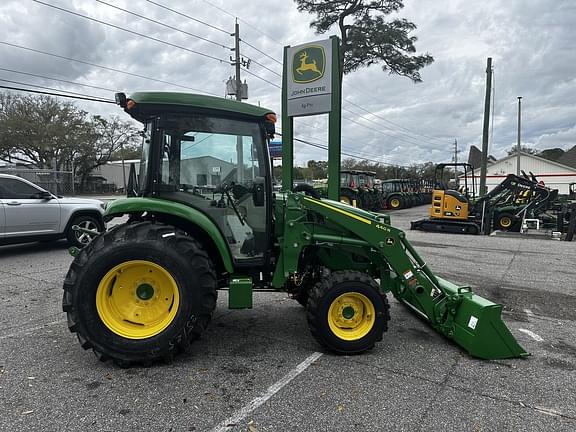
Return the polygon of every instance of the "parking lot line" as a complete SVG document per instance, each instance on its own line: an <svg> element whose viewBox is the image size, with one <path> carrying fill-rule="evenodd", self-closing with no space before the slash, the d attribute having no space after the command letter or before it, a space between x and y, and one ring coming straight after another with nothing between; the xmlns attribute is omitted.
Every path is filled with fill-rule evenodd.
<svg viewBox="0 0 576 432"><path fill-rule="evenodd" d="M542 337L535 333L527 329L519 328L518 330L528 335L538 342L543 342L544 340Z"/></svg>
<svg viewBox="0 0 576 432"><path fill-rule="evenodd" d="M211 432L223 432L228 431L235 426L248 415L263 404L289 383L300 374L305 371L308 367L322 356L323 353L315 352L307 358L278 381L269 387L264 394L254 399L244 407L212 429Z"/></svg>

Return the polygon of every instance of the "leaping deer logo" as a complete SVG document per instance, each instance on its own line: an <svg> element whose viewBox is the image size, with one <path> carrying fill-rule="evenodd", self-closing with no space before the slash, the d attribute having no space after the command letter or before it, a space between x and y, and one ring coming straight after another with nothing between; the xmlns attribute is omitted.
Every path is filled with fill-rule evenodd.
<svg viewBox="0 0 576 432"><path fill-rule="evenodd" d="M296 67L296 72L300 75L301 75L306 71L311 71L320 75L323 73L317 68L317 64L316 60L312 60L311 63L307 63L308 55L307 51L303 51L299 56L300 60L300 65L297 69Z"/></svg>
<svg viewBox="0 0 576 432"><path fill-rule="evenodd" d="M293 81L300 84L309 83L319 80L324 76L326 61L326 56L322 46L309 45L299 50L294 53L292 63L292 73Z"/></svg>

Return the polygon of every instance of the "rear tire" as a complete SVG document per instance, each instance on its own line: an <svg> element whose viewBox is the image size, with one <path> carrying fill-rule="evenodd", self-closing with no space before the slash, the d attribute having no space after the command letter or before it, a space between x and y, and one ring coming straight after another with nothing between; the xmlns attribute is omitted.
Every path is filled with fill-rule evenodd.
<svg viewBox="0 0 576 432"><path fill-rule="evenodd" d="M76 333L83 349L92 349L101 360L111 359L120 366L125 367L137 363L147 365L159 360L171 361L174 355L181 351L187 351L191 342L198 338L208 325L216 305L217 293L217 282L213 264L197 241L174 227L159 223L141 222L120 225L98 237L80 252L71 265L64 283L63 309L67 314L69 330Z"/></svg>
<svg viewBox="0 0 576 432"><path fill-rule="evenodd" d="M347 189L343 189L340 193L340 202L347 204L351 206L354 206L354 201L356 204L356 206L361 205L360 200L358 195L352 191Z"/></svg>
<svg viewBox="0 0 576 432"><path fill-rule="evenodd" d="M399 195L394 195L388 198L387 199L387 208L390 209L394 209L394 210L403 208L404 205L403 200Z"/></svg>
<svg viewBox="0 0 576 432"><path fill-rule="evenodd" d="M390 318L389 313L389 306L385 295L381 293L377 284L373 279L364 273L353 271L338 271L323 279L315 285L310 294L307 305L307 315L309 327L312 334L319 343L329 350L339 354L351 354L360 353L372 348L376 342L382 340L382 335L387 329L387 324Z"/></svg>

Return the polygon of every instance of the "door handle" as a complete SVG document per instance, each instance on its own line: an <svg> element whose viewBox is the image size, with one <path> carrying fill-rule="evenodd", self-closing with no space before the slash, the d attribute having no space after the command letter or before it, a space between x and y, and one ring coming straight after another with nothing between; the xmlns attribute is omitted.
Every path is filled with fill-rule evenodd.
<svg viewBox="0 0 576 432"><path fill-rule="evenodd" d="M12 206L18 206L22 204L19 202L15 202L15 201L13 202L8 202L7 205Z"/></svg>

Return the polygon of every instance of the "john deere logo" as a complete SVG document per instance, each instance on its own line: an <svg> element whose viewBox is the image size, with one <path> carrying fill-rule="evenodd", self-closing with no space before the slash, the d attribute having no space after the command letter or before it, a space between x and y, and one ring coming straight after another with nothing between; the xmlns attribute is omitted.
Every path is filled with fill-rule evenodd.
<svg viewBox="0 0 576 432"><path fill-rule="evenodd" d="M308 46L294 53L292 64L292 71L293 81L296 83L308 83L316 81L324 76L326 59L324 48L320 46Z"/></svg>

